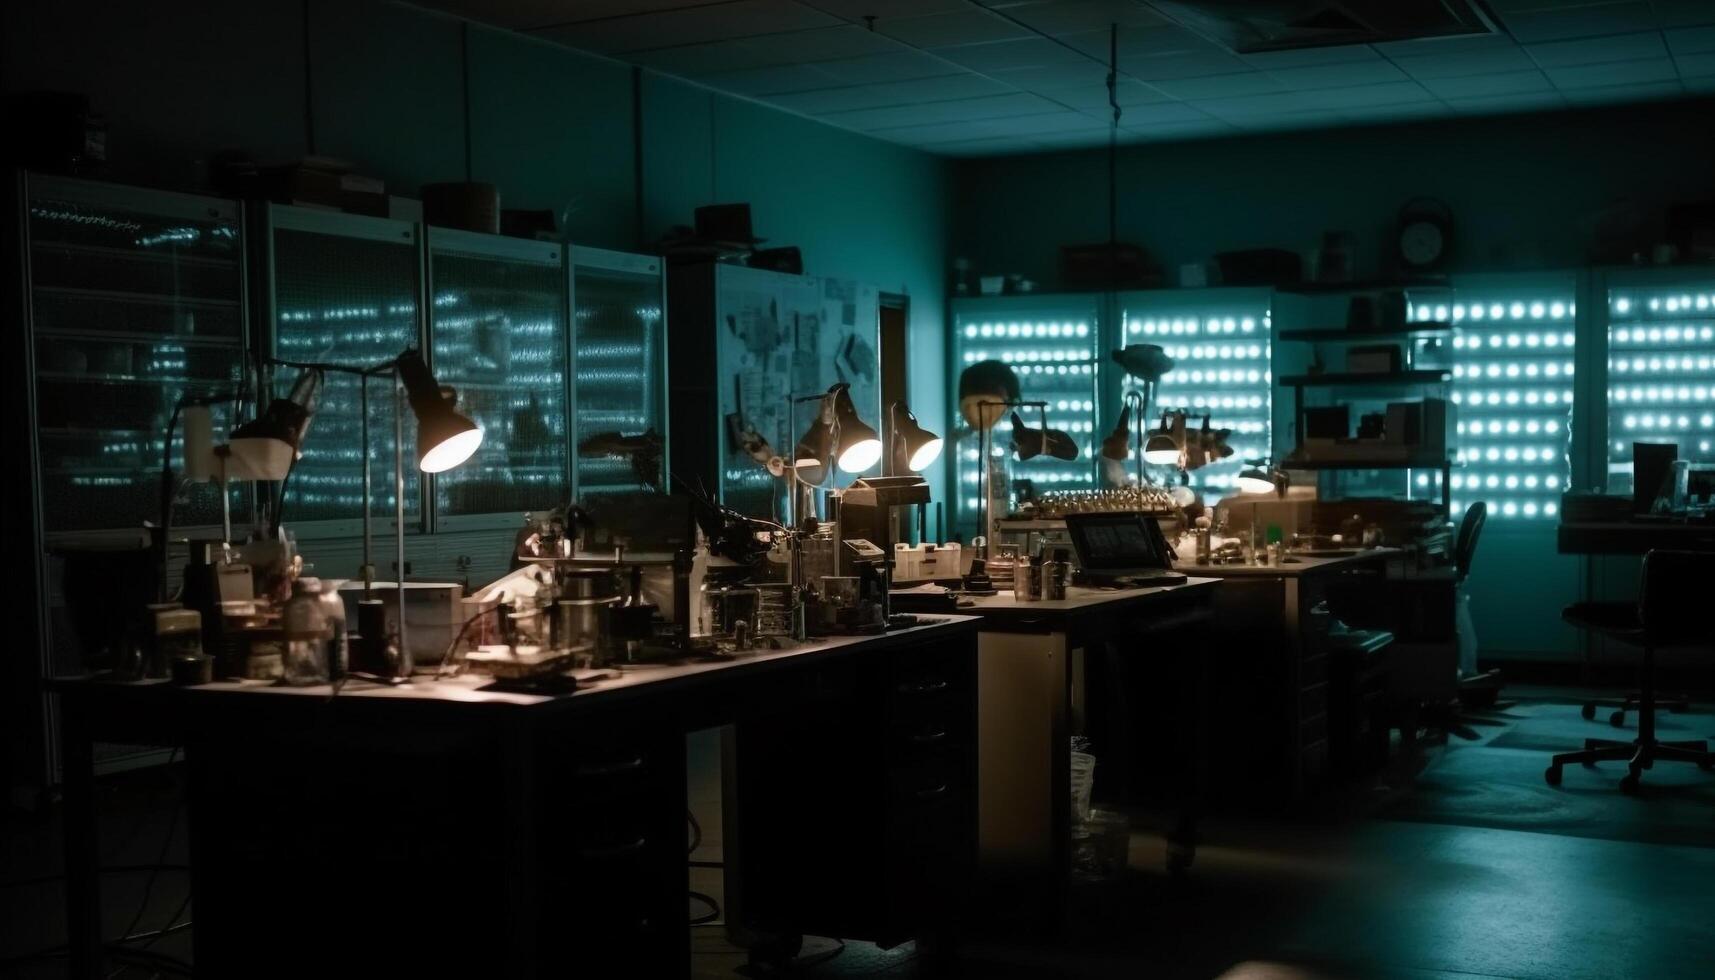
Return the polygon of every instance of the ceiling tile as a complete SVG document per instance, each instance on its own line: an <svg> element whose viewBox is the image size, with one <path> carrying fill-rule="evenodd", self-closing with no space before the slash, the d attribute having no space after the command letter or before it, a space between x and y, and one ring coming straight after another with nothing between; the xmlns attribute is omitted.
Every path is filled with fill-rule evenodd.
<svg viewBox="0 0 1715 980"><path fill-rule="evenodd" d="M1110 24L1119 24L1123 28L1162 25L1168 23L1163 17L1134 0L1039 0L1035 2L1012 4L1004 6L1005 15L1027 25L1036 31L1051 35L1093 30L1106 30ZM989 6L1001 6L990 2Z"/></svg>
<svg viewBox="0 0 1715 980"><path fill-rule="evenodd" d="M856 57L897 53L905 49L897 42L861 27L843 25L835 27L802 30L784 34L767 34L746 39L743 43L751 50L772 55L780 63L809 63Z"/></svg>
<svg viewBox="0 0 1715 980"><path fill-rule="evenodd" d="M876 16L878 23L883 19L920 16L926 14L965 10L971 9L969 0L798 0L806 5L855 23L863 23L865 16Z"/></svg>
<svg viewBox="0 0 1715 980"><path fill-rule="evenodd" d="M1680 28L1665 31L1664 35L1668 45L1674 55L1701 53L1715 50L1715 25L1706 27Z"/></svg>
<svg viewBox="0 0 1715 980"><path fill-rule="evenodd" d="M1565 108L1565 99L1557 92L1543 92L1444 100L1447 105L1459 114L1489 114L1533 111Z"/></svg>
<svg viewBox="0 0 1715 980"><path fill-rule="evenodd" d="M1186 103L1169 102L1127 108L1122 112L1121 125L1122 129L1152 128L1164 124L1196 122L1206 122L1212 119L1209 115ZM1106 122L1105 117L1093 113L1098 122Z"/></svg>
<svg viewBox="0 0 1715 980"><path fill-rule="evenodd" d="M1143 56L1177 53L1226 53L1221 47L1177 26L1167 25L1158 27L1121 28L1118 33L1119 60L1123 71L1128 62ZM1057 40L1106 62L1111 54L1109 30L1102 29L1057 36ZM1250 66L1241 66L1237 71Z"/></svg>
<svg viewBox="0 0 1715 980"><path fill-rule="evenodd" d="M1385 57L1396 58L1421 57L1468 53L1491 50L1517 48L1514 40L1505 33L1493 33L1447 37L1425 38L1379 43L1371 46Z"/></svg>
<svg viewBox="0 0 1715 980"><path fill-rule="evenodd" d="M1254 95L1282 91L1282 85L1267 73L1253 71L1241 73L1159 81L1154 86L1169 96L1182 100Z"/></svg>
<svg viewBox="0 0 1715 980"><path fill-rule="evenodd" d="M967 121L953 121L884 128L872 131L877 137L916 145L940 143L983 138L1017 138L1006 133L1003 127L980 120Z"/></svg>
<svg viewBox="0 0 1715 980"><path fill-rule="evenodd" d="M1546 68L1665 57L1668 53L1660 32L1649 31L1631 34L1570 40L1529 45L1523 49L1541 66Z"/></svg>
<svg viewBox="0 0 1715 980"><path fill-rule="evenodd" d="M768 99L774 104L799 112L819 115L870 108L904 106L926 103L951 101L996 94L1009 94L1011 90L1005 86L974 74L967 74L868 86L858 86L785 94Z"/></svg>
<svg viewBox="0 0 1715 980"><path fill-rule="evenodd" d="M1715 24L1715 5L1706 0L1654 0L1653 4L1659 25L1664 28Z"/></svg>
<svg viewBox="0 0 1715 980"><path fill-rule="evenodd" d="M1674 60L1681 77L1688 77L1715 74L1715 51L1701 53L1676 56Z"/></svg>
<svg viewBox="0 0 1715 980"><path fill-rule="evenodd" d="M1028 38L1032 36L1030 32L994 14L967 5L964 9L922 16L877 20L875 31L916 47L927 48Z"/></svg>
<svg viewBox="0 0 1715 980"><path fill-rule="evenodd" d="M1105 85L1095 85L1075 89L1057 90L1051 94L1055 101L1077 109L1095 109L1109 106L1109 94ZM1124 107L1172 101L1169 97L1152 86L1129 79L1120 79L1117 88L1116 97L1119 104Z"/></svg>
<svg viewBox="0 0 1715 980"><path fill-rule="evenodd" d="M1321 89L1302 92L1308 102L1319 107L1342 109L1362 106L1429 101L1432 97L1419 83L1408 81L1331 89Z"/></svg>
<svg viewBox="0 0 1715 980"><path fill-rule="evenodd" d="M1310 111L1320 111L1303 93L1287 92L1250 96L1196 100L1190 104L1203 111L1224 119L1266 115L1299 113Z"/></svg>
<svg viewBox="0 0 1715 980"><path fill-rule="evenodd" d="M1271 74L1287 88L1295 90L1344 87L1406 80L1407 76L1388 61L1379 60L1270 70Z"/></svg>
<svg viewBox="0 0 1715 980"><path fill-rule="evenodd" d="M1087 61L1080 65L1064 65L1049 67L1013 69L986 73L991 77L1022 89L1046 93L1093 87L1101 87L1105 96L1107 70L1103 66Z"/></svg>
<svg viewBox="0 0 1715 980"><path fill-rule="evenodd" d="M575 4L563 0L421 0L420 5L449 12L455 15L509 29L526 30L584 21L656 12L669 9L721 3L725 0L579 0Z"/></svg>
<svg viewBox="0 0 1715 980"><path fill-rule="evenodd" d="M1052 67L1066 65L1090 65L1094 63L1089 56L1046 38L1030 38L1019 40L936 48L934 54L977 71L991 71L1021 68Z"/></svg>
<svg viewBox="0 0 1715 980"><path fill-rule="evenodd" d="M1567 90L1563 95L1569 103L1576 105L1590 105L1632 103L1675 99L1684 96L1684 87L1676 81L1633 85L1605 86Z"/></svg>
<svg viewBox="0 0 1715 980"><path fill-rule="evenodd" d="M889 53L822 61L816 63L817 68L843 81L854 84L895 81L961 73L965 69L928 54L907 49Z"/></svg>
<svg viewBox="0 0 1715 980"><path fill-rule="evenodd" d="M1444 118L1452 115L1452 110L1442 103L1435 102L1394 105L1354 107L1340 110L1337 114L1341 119L1350 122L1374 123L1379 122L1400 122L1431 118Z"/></svg>
<svg viewBox="0 0 1715 980"><path fill-rule="evenodd" d="M1181 52L1153 55L1127 60L1122 58L1120 65L1121 73L1143 81L1150 81L1235 73L1250 70L1249 66L1232 55L1219 52Z"/></svg>
<svg viewBox="0 0 1715 980"><path fill-rule="evenodd" d="M840 80L811 66L793 65L782 65L701 76L699 80L717 89L742 95L759 96L806 91L841 86Z"/></svg>
<svg viewBox="0 0 1715 980"><path fill-rule="evenodd" d="M1045 99L1031 94L1019 93L961 100L858 110L828 114L821 117L830 123L863 130L958 121L969 121L1055 111L1061 107Z"/></svg>
<svg viewBox="0 0 1715 980"><path fill-rule="evenodd" d="M692 77L700 77L712 74L776 66L794 61L779 51L769 52L750 47L745 40L738 39L667 48L655 51L633 52L624 56L628 61L669 73Z"/></svg>
<svg viewBox="0 0 1715 980"><path fill-rule="evenodd" d="M1498 48L1396 59L1395 63L1408 74L1419 80L1534 69L1537 64L1516 45Z"/></svg>
<svg viewBox="0 0 1715 980"><path fill-rule="evenodd" d="M851 86L774 95L766 99L769 103L794 112L813 115L819 115L900 104L889 97L878 93L869 86Z"/></svg>
<svg viewBox="0 0 1715 980"><path fill-rule="evenodd" d="M1520 43L1527 44L1574 38L1633 32L1653 29L1658 26L1653 8L1644 0L1626 0L1626 2L1603 3L1549 10L1524 11L1502 15L1500 19L1511 36Z"/></svg>
<svg viewBox="0 0 1715 980"><path fill-rule="evenodd" d="M1665 58L1647 60L1544 69L1556 87L1563 89L1630 84L1640 84L1673 80L1679 76L1673 60Z"/></svg>
<svg viewBox="0 0 1715 980"><path fill-rule="evenodd" d="M995 138L960 141L937 144L925 147L938 154L957 157L975 157L1029 153L1041 148L1031 141L1001 137Z"/></svg>
<svg viewBox="0 0 1715 980"><path fill-rule="evenodd" d="M736 0L718 5L680 7L554 27L533 33L580 48L606 53L616 53L673 47L765 34L773 34L841 24L837 18L789 0Z"/></svg>
<svg viewBox="0 0 1715 980"><path fill-rule="evenodd" d="M1374 61L1380 59L1380 55L1369 45L1349 44L1345 45L1238 54L1240 58L1255 67L1262 69L1290 68L1361 61Z"/></svg>
<svg viewBox="0 0 1715 980"><path fill-rule="evenodd" d="M1540 70L1463 77L1425 80L1420 83L1438 98L1469 98L1530 92L1551 91L1554 87Z"/></svg>
<svg viewBox="0 0 1715 980"><path fill-rule="evenodd" d="M1095 130L1101 131L1101 127L1092 126L1088 116L1077 112L1066 111L1061 112L1012 117L1005 120L1003 124L1007 132L1029 135Z"/></svg>

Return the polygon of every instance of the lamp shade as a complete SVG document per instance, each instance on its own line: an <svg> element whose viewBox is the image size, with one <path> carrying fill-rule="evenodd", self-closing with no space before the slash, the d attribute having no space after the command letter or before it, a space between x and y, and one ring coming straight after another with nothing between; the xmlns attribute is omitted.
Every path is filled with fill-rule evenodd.
<svg viewBox="0 0 1715 980"><path fill-rule="evenodd" d="M841 383L830 387L828 394L832 399L835 430L835 457L840 470L849 473L860 473L875 465L882 456L882 444L875 430L859 418L849 393L849 384Z"/></svg>
<svg viewBox="0 0 1715 980"><path fill-rule="evenodd" d="M395 362L418 424L417 444L418 464L422 472L435 473L442 472L463 463L479 448L483 440L483 432L473 421L455 410L450 388L443 392L417 350L411 349L401 354Z"/></svg>
<svg viewBox="0 0 1715 980"><path fill-rule="evenodd" d="M1146 462L1156 465L1173 465L1179 463L1181 452L1180 448L1170 435L1165 432L1158 431L1151 435L1145 445L1144 457Z"/></svg>
<svg viewBox="0 0 1715 980"><path fill-rule="evenodd" d="M942 438L920 426L918 419L903 402L894 402L890 414L894 421L893 444L895 469L919 472L937 459L943 448Z"/></svg>
<svg viewBox="0 0 1715 980"><path fill-rule="evenodd" d="M1237 476L1235 486L1240 492L1260 494L1273 492L1276 488L1273 480L1268 472L1256 467L1248 467Z"/></svg>

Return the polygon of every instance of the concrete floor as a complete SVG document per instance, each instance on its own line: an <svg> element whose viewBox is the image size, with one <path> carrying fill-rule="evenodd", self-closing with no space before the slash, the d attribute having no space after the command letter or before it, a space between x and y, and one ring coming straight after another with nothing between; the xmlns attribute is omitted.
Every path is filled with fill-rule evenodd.
<svg viewBox="0 0 1715 980"><path fill-rule="evenodd" d="M1538 722L1510 721L1428 752L1418 765L1290 819L1251 816L1210 819L1192 876L1176 881L1162 872L1163 841L1148 828L1155 815L1140 811L1130 847L1130 868L1123 880L1080 888L1069 934L1053 942L1002 934L976 937L965 951L961 976L988 978L1221 978L1225 980L1432 980L1436 978L1708 978L1715 956L1715 777L1692 769L1660 773L1653 796L1634 800L1614 789L1619 770L1569 771L1564 792L1575 793L1576 810L1534 808L1543 760L1529 732L1556 730L1576 708L1546 700L1524 712ZM63 960L8 961L8 957L56 944L63 936L58 881L28 882L58 870L57 839L51 816L8 815L0 851L0 976L62 977ZM139 773L104 788L105 865L184 861L183 825L168 838L179 786L171 775ZM891 951L811 937L792 976L924 978L931 975L909 946ZM107 879L107 933L118 936L144 906L135 931L160 929L187 897L183 872L159 873L144 903L145 874L111 874ZM694 975L700 979L772 975L749 966L718 923L693 929ZM718 781L705 761L689 790L705 836L693 859L718 862L721 852ZM720 870L693 868L692 887L720 899ZM158 939L152 950L188 958L189 931ZM1715 735L1715 713L1706 705L1679 722ZM692 742L693 759L718 757L718 741L702 736ZM120 976L143 980L153 971L136 966ZM1599 721L1588 734L1613 734ZM1531 830L1533 812L1548 831Z"/></svg>

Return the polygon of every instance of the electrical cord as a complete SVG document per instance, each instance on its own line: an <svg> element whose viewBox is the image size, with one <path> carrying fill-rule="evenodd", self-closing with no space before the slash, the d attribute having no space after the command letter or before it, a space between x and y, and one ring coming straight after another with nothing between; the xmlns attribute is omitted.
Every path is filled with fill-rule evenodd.
<svg viewBox="0 0 1715 980"><path fill-rule="evenodd" d="M470 617L464 622L444 653L437 671L437 677L446 675L448 666L457 647L464 639L472 625L484 616L507 607L506 602L497 602L494 606L481 610Z"/></svg>

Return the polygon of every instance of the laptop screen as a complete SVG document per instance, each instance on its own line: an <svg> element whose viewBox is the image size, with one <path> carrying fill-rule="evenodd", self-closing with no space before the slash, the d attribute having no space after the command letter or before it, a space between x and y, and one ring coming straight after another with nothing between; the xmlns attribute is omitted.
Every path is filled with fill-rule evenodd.
<svg viewBox="0 0 1715 980"><path fill-rule="evenodd" d="M1068 530L1081 568L1092 571L1156 568L1169 568L1171 564L1165 553L1165 541L1152 517L1136 512L1067 515Z"/></svg>

